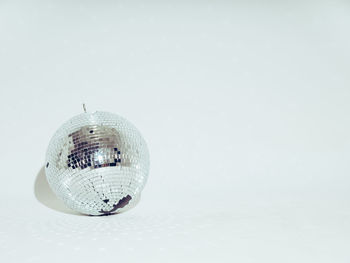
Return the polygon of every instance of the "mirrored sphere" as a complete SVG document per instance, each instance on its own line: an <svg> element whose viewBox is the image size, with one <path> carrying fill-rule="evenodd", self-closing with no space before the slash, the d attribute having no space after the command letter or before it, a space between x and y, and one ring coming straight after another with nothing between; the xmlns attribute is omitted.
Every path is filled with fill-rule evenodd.
<svg viewBox="0 0 350 263"><path fill-rule="evenodd" d="M91 215L107 215L121 212L135 205L146 182L149 170L149 155L146 143L137 129L129 122L118 115L106 112L96 112L92 113L83 113L72 118L61 126L56 132L52 138L47 149L45 170L48 182L54 193L70 208L81 213Z"/></svg>

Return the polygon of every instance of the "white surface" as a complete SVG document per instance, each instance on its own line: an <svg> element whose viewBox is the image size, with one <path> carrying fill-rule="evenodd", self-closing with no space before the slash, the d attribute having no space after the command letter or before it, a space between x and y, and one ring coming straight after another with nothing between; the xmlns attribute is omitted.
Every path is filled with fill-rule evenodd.
<svg viewBox="0 0 350 263"><path fill-rule="evenodd" d="M349 189L350 109L349 48L350 4L346 1L298 1L293 4L271 1L264 4L258 2L204 1L133 2L127 1L0 1L0 119L1 127L0 262L72 262L84 258L84 262L118 261L127 262L349 262L350 226ZM127 118L139 128L149 145L151 157L151 173L140 203L132 210L116 216L102 217L77 216L64 209L48 190L41 170L47 145L54 132L65 120L82 111L81 102L86 102L89 111L103 110L117 113Z"/></svg>

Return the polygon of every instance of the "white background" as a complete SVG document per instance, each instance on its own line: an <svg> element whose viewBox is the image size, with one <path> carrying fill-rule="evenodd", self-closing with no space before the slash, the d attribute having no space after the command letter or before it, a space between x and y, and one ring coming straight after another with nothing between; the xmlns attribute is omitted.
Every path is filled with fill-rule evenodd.
<svg viewBox="0 0 350 263"><path fill-rule="evenodd" d="M350 262L350 196L349 192L350 156L350 5L347 1L67 1L0 1L0 150L1 169L0 214L0 262L184 262L331 262ZM139 128L148 143L151 156L150 177L138 206L122 214L106 217L92 217L76 215L56 200L48 188L42 168L49 139L63 122L82 111L81 103L86 102L88 111L102 110L117 113L127 118Z"/></svg>

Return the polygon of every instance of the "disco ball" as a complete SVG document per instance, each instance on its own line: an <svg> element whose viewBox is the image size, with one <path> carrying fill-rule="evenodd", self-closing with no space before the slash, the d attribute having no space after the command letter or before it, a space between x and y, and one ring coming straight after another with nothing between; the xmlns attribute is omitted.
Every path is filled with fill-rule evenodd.
<svg viewBox="0 0 350 263"><path fill-rule="evenodd" d="M85 113L85 112L72 118L61 126L56 132L52 138L47 149L45 170L48 182L54 193L70 208L81 213L91 215L108 215L124 211L134 206L137 202L148 177L149 165L149 155L146 143L137 129L129 122L120 116L106 112Z"/></svg>

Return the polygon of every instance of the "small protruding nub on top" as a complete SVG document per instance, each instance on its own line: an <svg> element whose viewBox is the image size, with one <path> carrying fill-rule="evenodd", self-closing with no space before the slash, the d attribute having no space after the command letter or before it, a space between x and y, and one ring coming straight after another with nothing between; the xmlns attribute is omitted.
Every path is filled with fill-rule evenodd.
<svg viewBox="0 0 350 263"><path fill-rule="evenodd" d="M85 113L87 112L85 103L83 103L83 109Z"/></svg>

